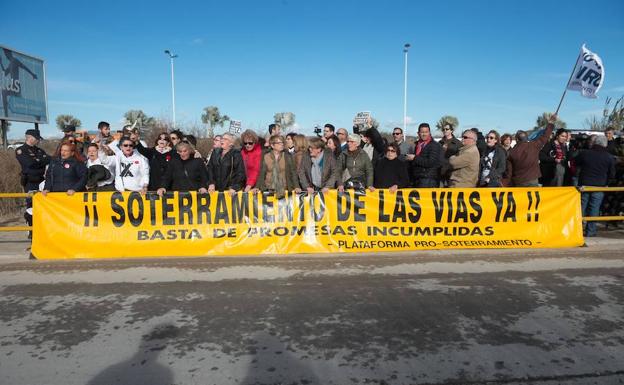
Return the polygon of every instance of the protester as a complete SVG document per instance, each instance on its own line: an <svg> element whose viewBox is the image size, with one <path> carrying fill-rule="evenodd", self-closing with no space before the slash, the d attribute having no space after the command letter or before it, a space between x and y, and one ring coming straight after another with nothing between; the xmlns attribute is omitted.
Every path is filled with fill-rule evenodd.
<svg viewBox="0 0 624 385"><path fill-rule="evenodd" d="M222 137L221 135L217 135L213 137L213 141L212 146L209 153L206 156L206 164L208 164L210 160L212 155L217 153L221 151L221 143Z"/></svg>
<svg viewBox="0 0 624 385"><path fill-rule="evenodd" d="M109 145L114 139L111 134L110 125L108 122L102 121L98 123L98 132L92 141L93 143L97 143L100 145ZM114 155L110 151L107 155Z"/></svg>
<svg viewBox="0 0 624 385"><path fill-rule="evenodd" d="M50 161L48 155L40 148L36 146L42 138L39 131L40 130L30 129L25 131L25 143L16 149L15 153L18 161L21 167L20 183L25 193L39 190L39 185L44 179L46 168ZM28 226L32 226L32 197L26 198L26 209L24 216ZM33 234L29 232L29 239Z"/></svg>
<svg viewBox="0 0 624 385"><path fill-rule="evenodd" d="M480 163L479 180L478 187L502 187L502 181L506 168L506 162L507 154L499 142L500 138L498 132L494 130L490 130L485 139L487 146L484 154L481 158Z"/></svg>
<svg viewBox="0 0 624 385"><path fill-rule="evenodd" d="M400 151L399 160L403 161L407 161L407 154L414 154L414 147L407 142L403 132L402 128L398 127L395 127L392 134L394 142L398 145Z"/></svg>
<svg viewBox="0 0 624 385"><path fill-rule="evenodd" d="M304 154L306 154L308 150L308 139L304 136L306 135L298 134L294 136L294 150L292 154L295 161L296 170L299 170Z"/></svg>
<svg viewBox="0 0 624 385"><path fill-rule="evenodd" d="M507 155L508 155L509 151L511 150L512 146L513 139L511 135L506 133L502 135L500 139L500 143L501 147L505 150Z"/></svg>
<svg viewBox="0 0 624 385"><path fill-rule="evenodd" d="M519 130L516 134L516 146L510 150L507 160L507 174L510 179L512 185L516 187L539 187L539 178L541 175L539 165L539 153L544 146L548 141L554 128L554 124L557 119L557 115L553 114L549 117L549 122L544 132L535 141L529 141L527 131Z"/></svg>
<svg viewBox="0 0 624 385"><path fill-rule="evenodd" d="M76 158L76 146L72 143L66 142L60 145L60 156L56 157L51 160L45 175L45 183L42 192L44 196L49 192L65 192L69 195L73 195L75 192L84 191L87 178L87 169L84 163Z"/></svg>
<svg viewBox="0 0 624 385"><path fill-rule="evenodd" d="M169 135L170 140L172 149L173 147L174 149L176 145L181 142L184 137L184 133L181 131L176 129L170 132Z"/></svg>
<svg viewBox="0 0 624 385"><path fill-rule="evenodd" d="M147 191L149 184L150 169L148 160L137 151L135 149L135 142L129 137L125 136L120 139L121 153L116 155L115 178L115 187L117 191L137 191L144 195Z"/></svg>
<svg viewBox="0 0 624 385"><path fill-rule="evenodd" d="M169 133L161 132L156 139L154 147L147 148L142 145L140 141L136 142L136 150L148 160L150 169L149 185L148 187L150 191L156 191L162 184L162 178L165 174L172 158L177 157L177 153L173 151Z"/></svg>
<svg viewBox="0 0 624 385"><path fill-rule="evenodd" d="M339 158L342 152L342 151L339 138L335 135L331 135L333 136L328 137L326 142L327 144L327 148L330 149L334 157L337 159Z"/></svg>
<svg viewBox="0 0 624 385"><path fill-rule="evenodd" d="M452 171L448 163L448 159L452 156L458 154L459 150L462 145L462 142L454 136L454 127L451 123L445 122L442 128L443 138L438 142L442 145L442 149L444 156L445 160L442 164L440 172L441 176L441 182L444 187L448 187L449 183L450 176Z"/></svg>
<svg viewBox="0 0 624 385"><path fill-rule="evenodd" d="M321 139L326 143L330 137L335 135L335 129L334 125L328 123L324 125L323 131L323 135Z"/></svg>
<svg viewBox="0 0 624 385"><path fill-rule="evenodd" d="M411 171L411 175L413 179L412 185L417 188L436 188L440 187L440 172L443 158L442 147L439 143L433 140L430 131L430 127L428 123L421 123L418 128L418 141L416 142L414 155L408 155L407 158L410 162Z"/></svg>
<svg viewBox="0 0 624 385"><path fill-rule="evenodd" d="M459 150L458 154L454 155L449 158L449 163L451 167L451 175L449 181L449 187L456 188L467 188L476 186L479 178L479 168L480 160L479 151L477 147L477 135L474 130L470 129L463 132L462 137L462 146Z"/></svg>
<svg viewBox="0 0 624 385"><path fill-rule="evenodd" d="M474 127L469 130L473 131L476 135L476 145L478 149L480 156L483 156L487 146L484 135L482 134L478 128Z"/></svg>
<svg viewBox="0 0 624 385"><path fill-rule="evenodd" d="M567 146L569 132L562 128L556 130L555 138L543 147L539 154L540 168L541 175L540 182L542 186L559 186L570 185L570 178L568 160L568 144Z"/></svg>
<svg viewBox="0 0 624 385"><path fill-rule="evenodd" d="M615 176L615 161L612 155L607 152L608 139L604 136L598 136L595 141L593 146L587 150L581 150L575 159L577 166L581 168L578 182L579 186L592 186L603 187L608 185L609 180ZM582 192L581 197L582 215L592 217L599 216L601 204L605 193L601 191L599 192ZM584 230L584 236L591 237L596 236L596 221L587 221Z"/></svg>
<svg viewBox="0 0 624 385"><path fill-rule="evenodd" d="M221 150L211 156L208 166L208 181L209 185L208 192L221 191L227 191L232 195L244 188L246 180L245 167L240 151L234 148L235 137L229 133L222 134L221 145Z"/></svg>
<svg viewBox="0 0 624 385"><path fill-rule="evenodd" d="M268 191L273 193L280 199L284 197L286 191L295 191L297 194L301 192L297 176L297 172L295 162L292 155L284 150L284 138L280 135L272 135L269 139L271 150L263 154L261 162L260 172L256 186L255 191Z"/></svg>
<svg viewBox="0 0 624 385"><path fill-rule="evenodd" d="M399 159L400 151L401 153L400 146L394 142L387 145L385 155L376 163L374 170L374 181L373 186L376 188L387 188L393 194L398 188L405 188L409 186L409 178L407 164Z"/></svg>
<svg viewBox="0 0 624 385"><path fill-rule="evenodd" d="M253 130L246 130L241 134L241 139L243 146L241 153L245 165L246 181L246 185L244 191L247 192L256 186L258 175L260 170L260 166L262 153L262 148L258 142L258 136Z"/></svg>
<svg viewBox="0 0 624 385"><path fill-rule="evenodd" d="M337 179L338 170L337 161L332 152L329 148L325 148L321 138L310 138L308 150L304 155L298 173L300 186L310 194L319 190L325 193L330 189L335 188Z"/></svg>
<svg viewBox="0 0 624 385"><path fill-rule="evenodd" d="M372 162L368 156L360 147L361 139L360 135L353 134L348 136L347 143L347 151L343 152L338 160L338 164L339 176L337 182L338 190L342 192L346 188L351 188L361 190L368 188L372 191L374 190L373 183L374 180Z"/></svg>
<svg viewBox="0 0 624 385"><path fill-rule="evenodd" d="M385 153L386 141L381 135L377 129L373 128L370 128L362 133L362 142L364 143L363 148L371 160L374 169L374 167L378 160L383 157Z"/></svg>
<svg viewBox="0 0 624 385"><path fill-rule="evenodd" d="M348 136L348 131L344 128L339 128L336 132L336 136L337 136L340 142L340 147L342 152L344 152L348 151L347 141L349 134Z"/></svg>
<svg viewBox="0 0 624 385"><path fill-rule="evenodd" d="M286 135L285 140L285 151L290 152L288 153L292 154L295 152L295 147L294 138L297 134L295 132L291 132Z"/></svg>
<svg viewBox="0 0 624 385"><path fill-rule="evenodd" d="M95 142L90 144L87 149L87 176L86 189L89 191L115 191L115 187L114 182L115 178L116 156L108 156ZM93 139L99 142L102 138Z"/></svg>
<svg viewBox="0 0 624 385"><path fill-rule="evenodd" d="M157 195L161 196L167 191L197 191L200 193L207 193L208 179L207 170L202 158L198 158L194 156L194 148L191 143L181 142L176 146L176 150L179 156L171 159L166 171L161 180L161 184L157 191Z"/></svg>
<svg viewBox="0 0 624 385"><path fill-rule="evenodd" d="M193 148L194 149L193 154L194 157L203 160L203 157L201 153L196 149L197 145L197 139L194 135L190 134L186 134L181 141L190 144Z"/></svg>

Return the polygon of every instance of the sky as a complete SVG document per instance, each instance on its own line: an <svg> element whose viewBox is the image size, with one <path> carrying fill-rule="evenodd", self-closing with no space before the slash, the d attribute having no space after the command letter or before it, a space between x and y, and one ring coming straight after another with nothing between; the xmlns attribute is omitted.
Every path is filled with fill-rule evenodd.
<svg viewBox="0 0 624 385"><path fill-rule="evenodd" d="M624 0L567 1L537 0L501 1L315 1L273 0L255 1L34 1L3 1L0 44L45 60L50 124L40 126L44 137L61 136L54 122L58 114L72 114L81 120L85 129L94 130L100 120L109 121L115 130L121 127L124 112L139 108L152 117L172 119L170 62L163 50L175 52L175 85L177 125L201 125L202 108L217 105L221 112L242 121L242 126L264 133L276 112L293 112L296 116L296 131L311 135L314 126L330 122L337 127L350 127L357 111L370 111L379 122L381 132L403 124L404 43L412 44L408 54L407 133L414 134L420 121L433 125L442 115L456 115L462 128L496 129L501 133L533 128L538 114L555 110L583 42L603 59L606 80L596 99L583 98L578 92L568 92L559 115L569 128L584 128L585 119L602 113L607 96L615 100L624 95ZM9 137L19 137L32 125L13 123Z"/></svg>

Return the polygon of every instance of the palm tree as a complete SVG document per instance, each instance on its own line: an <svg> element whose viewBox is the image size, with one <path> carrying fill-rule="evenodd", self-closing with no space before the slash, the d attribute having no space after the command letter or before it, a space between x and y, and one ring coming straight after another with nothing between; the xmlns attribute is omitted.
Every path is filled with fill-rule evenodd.
<svg viewBox="0 0 624 385"><path fill-rule="evenodd" d="M133 125L139 128L139 131L142 131L144 128L153 126L157 121L152 117L147 116L142 110L128 110L124 115L125 122L129 125Z"/></svg>
<svg viewBox="0 0 624 385"><path fill-rule="evenodd" d="M546 127L549 119L553 114L549 112L544 112L543 114L537 117L536 122L536 126L533 128L536 130L541 129ZM556 128L566 128L567 124L563 121L559 119L554 124Z"/></svg>
<svg viewBox="0 0 624 385"><path fill-rule="evenodd" d="M212 138L214 135L214 128L217 126L223 127L224 123L230 120L230 117L226 115L221 115L218 107L214 106L208 106L203 109L204 112L201 117L203 123L208 125L208 137Z"/></svg>
<svg viewBox="0 0 624 385"><path fill-rule="evenodd" d="M441 131L443 131L444 126L448 124L449 124L455 129L459 128L459 123L458 119L454 116L449 115L445 115L440 118L436 124L437 129Z"/></svg>
<svg viewBox="0 0 624 385"><path fill-rule="evenodd" d="M66 126L69 126L80 127L82 123L81 122L80 120L72 115L64 114L62 114L57 116L55 120L57 128L62 131Z"/></svg>

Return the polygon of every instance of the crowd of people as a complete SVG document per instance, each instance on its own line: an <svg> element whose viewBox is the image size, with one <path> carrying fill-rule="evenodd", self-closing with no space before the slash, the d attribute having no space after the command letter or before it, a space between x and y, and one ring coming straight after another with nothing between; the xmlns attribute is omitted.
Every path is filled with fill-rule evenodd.
<svg viewBox="0 0 624 385"><path fill-rule="evenodd" d="M70 195L79 191L154 191L161 196L168 191L227 192L270 192L281 198L288 191L313 193L319 191L354 189L374 191L379 188L395 191L402 188L441 188L572 186L605 186L616 178L622 180L621 170L616 174L616 159L624 157L624 145L616 141L613 129L608 129L603 136L594 136L583 142L570 140L570 132L560 128L552 136L557 116L553 115L544 131L531 141L527 132L518 130L514 137L491 130L485 135L475 128L464 130L458 137L452 124L443 124L441 140L434 140L429 123L419 124L415 143L409 143L401 127L394 127L390 141L369 124L354 124L352 132L327 123L316 138L294 133L283 134L278 124L270 124L265 138L250 130L243 131L239 139L230 133L215 136L211 152L203 156L195 149L197 139L178 130L160 133L150 146L141 139L137 129L126 126L119 140L113 139L108 122L99 122L97 134L91 143L77 143L70 126L54 155L50 156L36 146L41 137L37 130L26 130L26 143L15 151L22 168L22 181L25 191L64 192ZM603 199L604 193L586 192L581 196L584 215L597 216ZM589 222L585 230L586 237L596 235L595 222ZM32 213L30 207L25 218L31 225Z"/></svg>

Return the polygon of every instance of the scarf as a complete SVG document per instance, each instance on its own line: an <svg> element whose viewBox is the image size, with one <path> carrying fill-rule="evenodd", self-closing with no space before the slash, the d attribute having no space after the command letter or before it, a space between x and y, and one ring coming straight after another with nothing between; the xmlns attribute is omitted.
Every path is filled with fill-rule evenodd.
<svg viewBox="0 0 624 385"><path fill-rule="evenodd" d="M276 156L272 151L271 155L274 159L274 163L272 173L272 186L275 191L277 197L279 198L284 197L285 193L285 188L280 174L280 160L284 159L285 160L281 153Z"/></svg>
<svg viewBox="0 0 624 385"><path fill-rule="evenodd" d="M319 188L322 187L322 178L323 156L323 152L316 158L311 158L312 164L311 171L311 175L312 183L314 186Z"/></svg>
<svg viewBox="0 0 624 385"><path fill-rule="evenodd" d="M432 137L431 136L425 141L419 141L417 146L416 148L415 155L418 156L419 156L422 151L426 145L427 145L432 141Z"/></svg>

